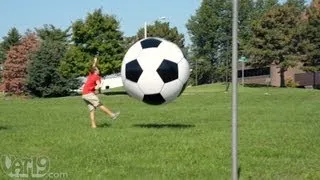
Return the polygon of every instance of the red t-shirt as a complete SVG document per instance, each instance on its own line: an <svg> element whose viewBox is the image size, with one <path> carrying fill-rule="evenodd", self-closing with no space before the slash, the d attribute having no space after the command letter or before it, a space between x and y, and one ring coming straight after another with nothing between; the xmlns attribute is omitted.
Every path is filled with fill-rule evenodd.
<svg viewBox="0 0 320 180"><path fill-rule="evenodd" d="M101 77L96 74L91 74L91 72L87 78L86 83L84 85L83 89L82 94L87 94L96 92L95 91L95 86L97 85L96 82L97 80L101 81Z"/></svg>

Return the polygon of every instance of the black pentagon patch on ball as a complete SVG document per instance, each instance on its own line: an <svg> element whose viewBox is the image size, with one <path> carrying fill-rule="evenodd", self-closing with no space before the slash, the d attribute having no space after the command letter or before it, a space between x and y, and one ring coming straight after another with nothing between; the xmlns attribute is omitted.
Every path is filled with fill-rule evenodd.
<svg viewBox="0 0 320 180"><path fill-rule="evenodd" d="M165 101L165 100L160 93L158 93L156 94L144 95L143 99L143 103L144 102L151 105L159 105L164 103Z"/></svg>
<svg viewBox="0 0 320 180"><path fill-rule="evenodd" d="M165 83L178 79L178 67L177 63L164 59L161 64L157 70L157 71L164 83Z"/></svg>
<svg viewBox="0 0 320 180"><path fill-rule="evenodd" d="M142 49L150 48L154 48L159 46L159 45L162 41L159 40L154 38L150 38L143 40L140 42L142 47Z"/></svg>
<svg viewBox="0 0 320 180"><path fill-rule="evenodd" d="M137 60L134 60L126 64L125 71L126 79L127 79L134 82L138 82L139 79L143 71Z"/></svg>

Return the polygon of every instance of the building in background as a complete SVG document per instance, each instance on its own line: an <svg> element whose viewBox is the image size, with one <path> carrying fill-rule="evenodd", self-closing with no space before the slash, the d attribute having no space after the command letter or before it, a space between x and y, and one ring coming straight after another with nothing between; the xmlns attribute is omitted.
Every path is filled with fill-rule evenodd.
<svg viewBox="0 0 320 180"><path fill-rule="evenodd" d="M245 66L244 71L244 84L245 84L268 85L278 87L280 86L280 72L279 74L280 69L277 65L273 64L271 65L266 67L260 68L254 68L249 66ZM288 69L285 73L285 80L294 82L300 87L313 86L314 80L315 78L316 85L320 85L320 72L316 73L314 77L314 73L308 73L300 69L301 65L293 68L292 68L288 68ZM238 62L238 82L241 82L242 76L242 64Z"/></svg>
<svg viewBox="0 0 320 180"><path fill-rule="evenodd" d="M102 77L101 86L101 90L103 91L114 88L121 87L123 86L121 75L121 73L115 73L117 74L113 74ZM81 85L80 86L78 89L72 90L73 91L79 93L81 93L85 82L86 82L87 77L78 77L77 79L79 80Z"/></svg>

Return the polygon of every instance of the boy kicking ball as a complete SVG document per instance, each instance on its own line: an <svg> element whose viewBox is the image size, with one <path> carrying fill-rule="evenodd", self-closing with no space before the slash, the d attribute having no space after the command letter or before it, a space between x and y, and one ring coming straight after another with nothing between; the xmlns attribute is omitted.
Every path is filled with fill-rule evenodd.
<svg viewBox="0 0 320 180"><path fill-rule="evenodd" d="M120 115L120 112L113 112L108 108L104 106L101 104L99 99L96 95L95 92L101 88L101 78L99 75L99 70L96 65L97 63L97 59L95 56L93 65L90 69L90 71L86 81L83 88L82 95L82 99L84 100L88 107L90 112L91 126L92 128L96 128L95 113L96 108L99 108L108 115L114 120Z"/></svg>

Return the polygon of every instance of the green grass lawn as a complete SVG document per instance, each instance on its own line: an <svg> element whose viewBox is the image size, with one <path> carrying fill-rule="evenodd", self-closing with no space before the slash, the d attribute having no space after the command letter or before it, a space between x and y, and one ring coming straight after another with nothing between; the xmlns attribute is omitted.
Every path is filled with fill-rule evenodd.
<svg viewBox="0 0 320 180"><path fill-rule="evenodd" d="M44 156L50 158L50 167L49 171L57 176L62 173L68 174L63 179L231 179L231 93L225 93L223 85L209 85L188 88L177 100L167 105L157 106L150 106L137 101L125 95L99 95L104 104L114 110L122 110L119 120L113 124L102 112L97 112L97 120L100 128L91 129L87 109L80 96L62 98L21 100L0 98L0 155L12 155L19 159ZM240 179L320 179L320 91L300 89L260 88L239 88L239 115L238 122ZM0 179L10 179L3 170L0 170ZM1 168L5 165L4 158L1 158ZM271 95L264 95L267 91Z"/></svg>

